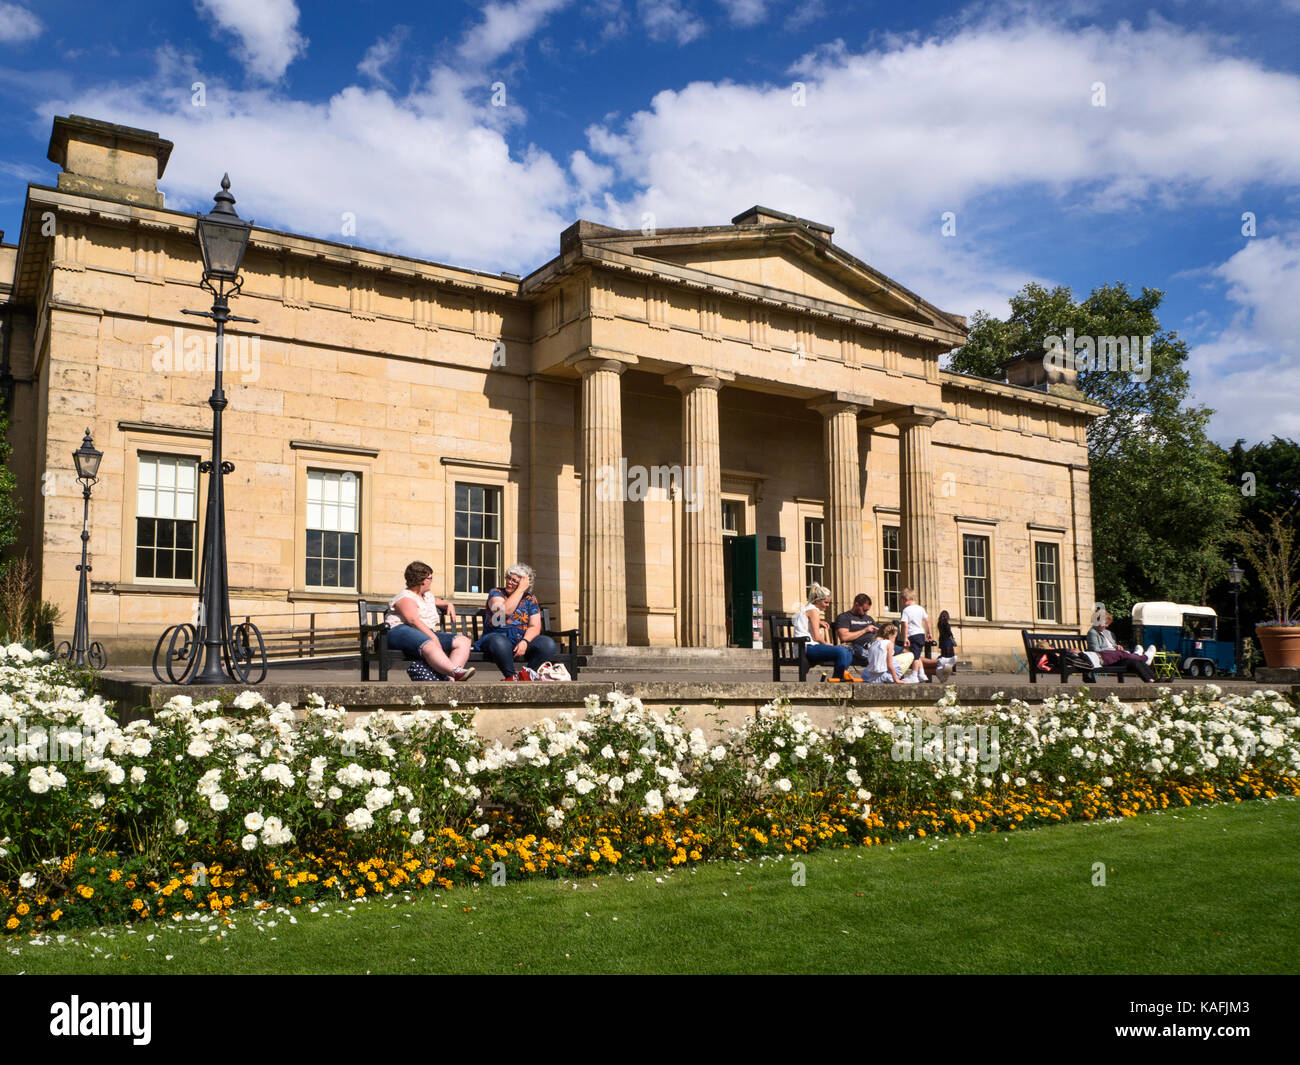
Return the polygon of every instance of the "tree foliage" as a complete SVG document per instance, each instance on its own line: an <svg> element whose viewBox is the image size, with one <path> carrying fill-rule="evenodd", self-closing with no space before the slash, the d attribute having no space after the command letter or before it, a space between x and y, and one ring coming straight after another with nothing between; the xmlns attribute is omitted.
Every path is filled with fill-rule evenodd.
<svg viewBox="0 0 1300 1065"><path fill-rule="evenodd" d="M1151 337L1150 375L1099 368L1078 370L1078 386L1086 400L1108 407L1108 414L1093 421L1088 430L1096 597L1117 614L1126 613L1136 601L1156 599L1201 603L1229 567L1224 552L1240 508L1240 495L1229 481L1228 454L1206 437L1211 409L1188 402L1187 344L1174 332L1161 329L1157 313L1164 293L1144 286L1137 296L1123 282L1097 287L1086 299L1076 302L1070 288L1028 284L1011 299L1011 315L1005 321L981 312L974 316L967 344L953 355L951 370L1001 380L1008 361L1017 356L1042 358L1048 336L1123 336Z"/></svg>
<svg viewBox="0 0 1300 1065"><path fill-rule="evenodd" d="M8 460L12 449L8 439L8 418L0 411L0 551L4 551L18 541L20 509L16 495L17 483L15 475L8 467Z"/></svg>

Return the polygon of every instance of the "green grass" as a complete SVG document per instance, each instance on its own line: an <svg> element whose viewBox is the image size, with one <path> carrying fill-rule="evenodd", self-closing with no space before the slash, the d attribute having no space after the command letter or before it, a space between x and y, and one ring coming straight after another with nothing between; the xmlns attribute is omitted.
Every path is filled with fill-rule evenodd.
<svg viewBox="0 0 1300 1065"><path fill-rule="evenodd" d="M66 943L0 949L0 973L509 973L639 972L1300 973L1300 799L1280 799L1149 815L1119 823L1069 824L1013 835L984 835L806 856L806 887L793 886L790 861L715 864L671 872L570 882L536 881L350 904L333 903L312 912L241 914L221 939L211 926L141 926L69 935ZM1096 862L1105 862L1106 886L1092 885Z"/></svg>

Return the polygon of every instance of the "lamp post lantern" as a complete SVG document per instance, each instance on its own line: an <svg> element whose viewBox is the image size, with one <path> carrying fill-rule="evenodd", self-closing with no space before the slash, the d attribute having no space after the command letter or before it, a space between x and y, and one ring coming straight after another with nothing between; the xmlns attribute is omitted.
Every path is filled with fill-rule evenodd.
<svg viewBox="0 0 1300 1065"><path fill-rule="evenodd" d="M80 446L73 454L77 477L83 488L83 517L81 562L77 567L79 574L79 585L73 641L64 641L56 650L56 658L69 661L78 666L88 665L101 670L106 664L106 655L101 644L90 641L88 631L88 574L91 569L88 563L88 510L92 487L98 480L97 473L103 453L96 450L88 427Z"/></svg>
<svg viewBox="0 0 1300 1065"><path fill-rule="evenodd" d="M224 332L227 321L254 322L258 320L229 314L229 299L242 289L241 267L253 224L238 217L227 173L210 212L197 218L197 235L203 262L201 286L213 294L212 311L182 311L214 320L216 328L214 388L208 402L213 412L212 459L199 464L199 472L210 475L205 516L198 613L194 622L172 626L163 633L156 646L153 664L155 676L162 682L164 670L173 683L222 684L234 681L258 683L266 676L266 655L260 632L251 622L231 626L224 512L223 478L235 468L222 458L222 416L228 402L222 386Z"/></svg>
<svg viewBox="0 0 1300 1065"><path fill-rule="evenodd" d="M1235 557L1227 574L1232 587L1234 598L1234 672L1240 676L1242 645L1240 633L1239 612L1239 590L1245 572L1236 564Z"/></svg>

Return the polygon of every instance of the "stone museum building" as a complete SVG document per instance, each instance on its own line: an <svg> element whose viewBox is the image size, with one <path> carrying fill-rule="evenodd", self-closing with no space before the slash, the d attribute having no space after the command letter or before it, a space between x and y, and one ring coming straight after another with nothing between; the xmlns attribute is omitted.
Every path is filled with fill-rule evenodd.
<svg viewBox="0 0 1300 1065"><path fill-rule="evenodd" d="M1080 632L1093 607L1086 426L1105 411L1028 368L1011 384L945 372L939 359L965 341L965 324L834 244L832 227L756 205L723 224L629 232L579 220L558 235L557 255L524 277L487 273L254 226L233 313L258 320L226 331L224 449L235 470L225 481L232 614L270 630L355 623L357 598L387 600L401 588L403 568L417 558L434 567L434 590L472 612L515 560L537 568L536 593L558 627L580 627L584 645L699 647L752 646L755 613L790 613L814 580L832 588L836 613L867 591L879 616L897 617L899 588L912 584L932 616L950 611L964 660L1006 665L1023 628ZM210 452L213 328L181 310L208 310L193 214L167 209L158 187L174 145L154 133L75 116L55 118L47 157L60 168L55 185L29 184L20 231L0 240L4 392L22 520L20 544L38 571L41 595L62 608L61 636L73 629L83 503L71 456L88 428L104 456L90 506L90 631L116 662L144 661L163 628L194 616L207 479L197 469ZM239 202L241 217L258 216L256 203Z"/></svg>

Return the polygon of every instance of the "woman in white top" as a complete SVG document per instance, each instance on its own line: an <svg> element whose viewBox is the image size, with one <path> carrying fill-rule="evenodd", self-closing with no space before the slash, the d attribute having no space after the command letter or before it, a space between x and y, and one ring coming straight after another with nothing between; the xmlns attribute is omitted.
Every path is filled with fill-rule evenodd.
<svg viewBox="0 0 1300 1065"><path fill-rule="evenodd" d="M407 654L420 656L435 672L458 681L468 680L476 670L465 666L472 646L468 637L439 631L440 621L439 608L445 608L450 619L455 616L453 603L436 598L431 591L432 568L421 562L412 562L404 572L406 588L392 599L385 614L385 621L389 627L388 642L390 646Z"/></svg>
<svg viewBox="0 0 1300 1065"><path fill-rule="evenodd" d="M810 663L833 665L833 676L824 679L834 682L859 682L859 678L845 672L852 660L851 647L829 643L832 638L830 626L823 618L823 611L829 607L831 600L830 590L815 582L808 590L808 600L795 614L791 622L794 636L807 638L806 655Z"/></svg>

